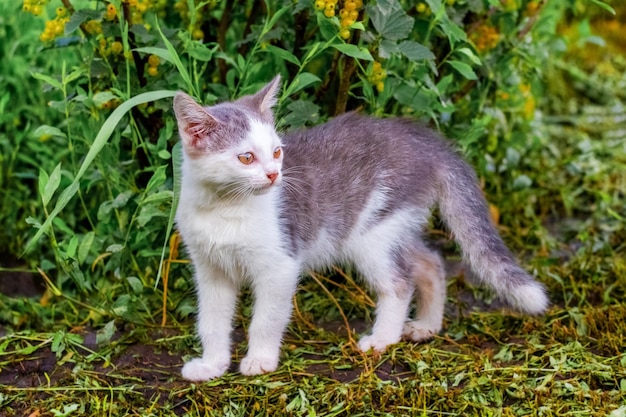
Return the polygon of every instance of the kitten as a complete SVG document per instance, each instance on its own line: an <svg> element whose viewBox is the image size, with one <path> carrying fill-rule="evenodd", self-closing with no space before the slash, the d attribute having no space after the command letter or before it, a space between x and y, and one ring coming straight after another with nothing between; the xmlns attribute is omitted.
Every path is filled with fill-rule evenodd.
<svg viewBox="0 0 626 417"><path fill-rule="evenodd" d="M445 272L441 257L426 247L420 236L428 222L432 207L436 204L476 275L514 308L529 314L543 313L549 304L544 288L518 265L493 226L474 172L439 135L406 119L376 119L349 112L324 124L280 137L275 129L273 111L281 77L277 77L256 94L210 107L201 107L190 97L180 92L173 102L183 147L182 184L176 222L194 265L198 300L198 330L204 355L187 363L182 370L183 377L196 382L223 376L231 361L231 330L240 286L248 283L254 296L253 315L249 330L249 350L239 365L242 374L253 375L274 371L278 365L281 340L292 313L292 301L302 270L326 268L335 263L355 264L367 286L378 295L372 334L360 338L358 346L363 351L381 352L404 337L414 341L426 340L441 330L446 296ZM407 320L412 297L417 301L417 317Z"/></svg>

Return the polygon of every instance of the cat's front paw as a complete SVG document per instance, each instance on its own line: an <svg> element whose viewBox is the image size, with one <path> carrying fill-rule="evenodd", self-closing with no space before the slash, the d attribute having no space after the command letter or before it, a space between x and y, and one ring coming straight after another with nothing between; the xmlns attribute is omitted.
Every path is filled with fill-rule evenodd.
<svg viewBox="0 0 626 417"><path fill-rule="evenodd" d="M202 381L206 381L220 377L225 373L228 368L229 364L228 362L224 363L218 363L200 358L196 358L182 366L182 377L188 380L197 382Z"/></svg>
<svg viewBox="0 0 626 417"><path fill-rule="evenodd" d="M387 347L394 344L400 340L388 340L384 338L376 337L372 335L362 337L358 343L359 349L363 352L373 351L375 353L381 353L385 351Z"/></svg>
<svg viewBox="0 0 626 417"><path fill-rule="evenodd" d="M250 376L262 374L275 371L278 366L278 358L262 357L253 357L247 356L242 359L240 366L240 370L242 374Z"/></svg>

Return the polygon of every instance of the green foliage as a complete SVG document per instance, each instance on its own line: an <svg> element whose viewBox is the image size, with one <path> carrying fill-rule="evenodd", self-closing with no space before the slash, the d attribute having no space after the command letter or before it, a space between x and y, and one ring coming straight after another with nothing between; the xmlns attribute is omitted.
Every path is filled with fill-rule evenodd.
<svg viewBox="0 0 626 417"><path fill-rule="evenodd" d="M174 123L166 98L180 88L209 103L252 92L278 72L287 75L281 98L282 129L296 128L358 106L378 114L402 114L430 120L453 137L484 171L489 163L499 165L511 149L519 149L529 142L520 134L528 131L535 109L531 82L543 47L555 37L547 28L559 16L545 6L545 17L537 19L541 10L527 11L533 1L496 4L456 1L409 4L391 0L366 3L326 1L324 14L307 1L292 3L249 1L236 8L230 3L159 2L144 0L103 3L50 1L41 12L47 23L40 37L45 46L43 54L63 53L57 71L33 73L56 98L49 106L60 113L58 127L40 123L32 134L43 140L53 140L62 158L56 158L54 175L48 178L46 166L39 167L39 192L43 210L32 211L29 223L39 228L24 250L29 250L47 234L55 261L46 263L44 270L54 267L59 286L70 279L79 290L89 291L99 275L138 276L145 285L152 285L161 278L153 273L162 266L157 250L146 243L169 241L172 209L172 147L175 142ZM506 96L507 106L496 106L497 99ZM330 9L339 11L341 18L327 16ZM515 172L502 183L515 183ZM84 274L90 264L94 273Z"/></svg>
<svg viewBox="0 0 626 417"><path fill-rule="evenodd" d="M135 376L102 382L100 374L122 346L116 333L122 328L131 340L188 353L192 343L190 326L181 335L154 342L139 330L165 321L177 327L195 312L189 268L173 230L180 153L170 98L182 89L207 105L254 92L279 72L284 80L278 109L280 129L296 129L316 124L343 112L356 109L380 116L407 116L433 126L455 141L477 170L503 235L528 266L550 288L555 307L540 324L489 313L468 319L448 317L450 338L442 338L426 349L405 344L378 361L351 354L345 337L310 326L315 319L327 321L368 315L372 301L350 284L328 295L308 280L298 298L299 314L293 327L296 349L285 349L286 366L276 375L251 381L237 376L199 388L173 384L171 393L155 393L143 406L149 416L166 396L168 410L218 408L234 416L273 406L279 413L349 415L383 408L394 416L419 410L470 415L514 415L535 410L535 395L542 403L541 415L554 415L559 404L575 412L591 412L585 401L605 402L605 415L623 401L625 375L608 372L607 366L623 368L623 311L618 307L626 291L626 213L624 203L626 152L623 137L625 60L618 43L609 53L598 47L611 34L593 19L625 12L619 1L467 0L297 0L177 1L147 0L29 0L22 5L0 1L0 53L4 59L0 72L0 249L45 278L48 292L37 302L0 297L1 322L22 333L0 339L0 355L23 358L49 348L58 364L75 364L66 404L49 406L51 415L72 415L75 411L118 413L134 409L115 405L112 396L140 398ZM311 367L321 361L340 371L363 367L371 371L390 363L409 363L412 379L396 386L368 371L349 385L317 376ZM90 345L70 327L95 326L96 343ZM0 391L0 405L27 398L26 392ZM466 285L455 279L450 285L452 306L463 309L457 288ZM82 394L102 389L112 397L93 395L86 401ZM305 346L316 335L333 341ZM506 331L516 332L509 347ZM390 408L406 397L401 409ZM247 303L240 321L246 324ZM617 40L625 27L616 27Z"/></svg>

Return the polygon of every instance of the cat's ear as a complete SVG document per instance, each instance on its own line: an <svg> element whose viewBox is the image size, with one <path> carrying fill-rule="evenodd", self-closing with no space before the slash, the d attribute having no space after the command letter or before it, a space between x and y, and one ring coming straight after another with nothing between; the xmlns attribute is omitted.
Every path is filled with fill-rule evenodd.
<svg viewBox="0 0 626 417"><path fill-rule="evenodd" d="M184 146L187 150L199 150L203 149L202 142L207 140L213 130L218 128L219 122L212 116L192 98L184 93L180 92L175 95L173 106L177 121L180 135Z"/></svg>
<svg viewBox="0 0 626 417"><path fill-rule="evenodd" d="M277 101L277 94L280 87L281 78L280 74L279 74L255 95L259 97L259 111L262 113L269 111L271 112L272 108L276 105Z"/></svg>
<svg viewBox="0 0 626 417"><path fill-rule="evenodd" d="M279 74L271 81L259 91L256 94L242 98L247 102L246 104L251 107L261 115L266 121L273 122L274 117L272 109L277 103L278 99L277 95L280 88L281 76Z"/></svg>

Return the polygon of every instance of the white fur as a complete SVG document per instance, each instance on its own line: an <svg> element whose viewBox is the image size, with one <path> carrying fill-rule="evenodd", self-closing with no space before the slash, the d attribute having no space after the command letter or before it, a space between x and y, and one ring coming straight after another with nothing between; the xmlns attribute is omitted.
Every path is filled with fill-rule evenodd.
<svg viewBox="0 0 626 417"><path fill-rule="evenodd" d="M536 282L529 282L515 288L515 290L507 294L507 299L511 304L514 307L529 314L541 314L549 307L549 300L542 285Z"/></svg>
<svg viewBox="0 0 626 417"><path fill-rule="evenodd" d="M203 356L185 364L182 375L189 380L206 380L221 376L227 370L230 363L230 335L239 287L246 282L250 283L255 297L253 316L249 331L250 342L248 354L241 362L241 373L251 375L272 371L277 367L282 334L291 316L291 301L301 269L300 265L285 252L278 222L277 185L280 181L280 173L273 185L267 177L267 172L280 172L280 161L273 158L273 150L281 143L273 129L259 122L251 120L251 129L247 138L239 147L220 154L212 154L194 158L184 155L180 204L177 213L177 224L189 251L194 266L198 292L198 330L203 348ZM230 182L234 179L259 189L260 193L253 193L236 199L218 198L216 181ZM257 158L254 164L244 165L235 157L241 152L253 152Z"/></svg>

